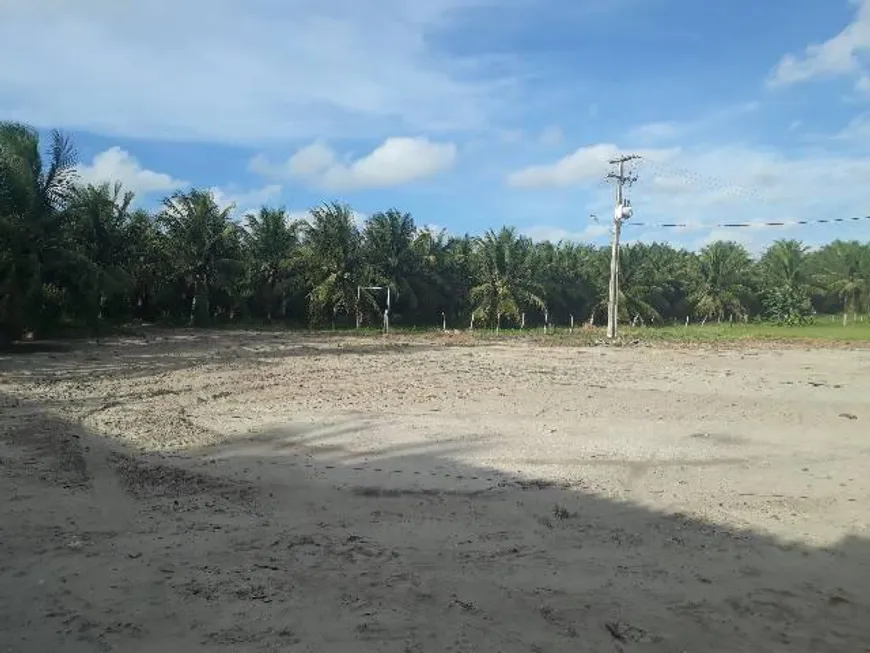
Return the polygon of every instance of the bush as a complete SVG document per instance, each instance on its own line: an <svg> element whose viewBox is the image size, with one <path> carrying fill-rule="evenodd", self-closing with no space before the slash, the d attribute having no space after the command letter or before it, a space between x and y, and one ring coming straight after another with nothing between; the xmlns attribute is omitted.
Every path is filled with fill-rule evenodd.
<svg viewBox="0 0 870 653"><path fill-rule="evenodd" d="M811 323L813 311L809 296L792 288L780 287L765 292L762 301L764 312L767 319L774 323L788 326L805 325Z"/></svg>

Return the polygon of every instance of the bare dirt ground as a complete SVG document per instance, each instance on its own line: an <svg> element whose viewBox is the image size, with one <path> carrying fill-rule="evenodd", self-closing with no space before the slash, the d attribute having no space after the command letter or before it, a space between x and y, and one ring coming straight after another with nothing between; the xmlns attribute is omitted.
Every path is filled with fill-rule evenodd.
<svg viewBox="0 0 870 653"><path fill-rule="evenodd" d="M659 348L549 348L526 343L448 346L446 339L408 341L243 333L154 333L144 338L115 339L66 351L0 355L0 651L45 652L137 651L476 652L870 652L870 351L734 350Z"/></svg>

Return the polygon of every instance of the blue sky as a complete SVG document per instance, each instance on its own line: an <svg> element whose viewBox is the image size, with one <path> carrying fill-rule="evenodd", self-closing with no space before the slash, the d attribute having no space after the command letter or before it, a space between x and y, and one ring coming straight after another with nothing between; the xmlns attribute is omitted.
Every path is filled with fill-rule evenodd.
<svg viewBox="0 0 870 653"><path fill-rule="evenodd" d="M777 237L796 237L813 244L837 237L870 239L870 220L846 226L727 230L703 227L715 222L832 218L870 212L870 0L731 0L722 3L673 0L187 0L0 0L0 111L0 117L70 132L78 145L85 180L120 179L149 207L176 188L206 186L241 213L268 202L298 214L323 201L346 201L363 216L392 206L411 212L418 223L472 234L507 223L536 238L607 241L606 228L589 220L589 214L610 215L613 190L603 182L608 159L619 152L641 152L637 183L630 193L637 222L690 222L699 226L679 231L637 226L626 229L628 240L665 240L695 248L715 238L737 238L756 250Z"/></svg>

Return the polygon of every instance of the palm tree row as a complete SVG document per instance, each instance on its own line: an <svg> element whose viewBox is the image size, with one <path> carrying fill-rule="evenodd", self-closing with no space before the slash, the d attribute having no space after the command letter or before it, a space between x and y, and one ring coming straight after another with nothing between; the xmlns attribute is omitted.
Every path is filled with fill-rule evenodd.
<svg viewBox="0 0 870 653"><path fill-rule="evenodd" d="M207 189L178 191L153 212L134 207L134 197L119 184L85 185L76 180L74 150L66 137L56 132L43 155L37 133L24 125L0 123L0 338L10 340L30 331L42 336L73 326L92 328L134 320L203 325L224 321L252 320L300 325L353 324L357 317L375 324L384 299L360 287L389 285L393 299L391 320L398 324L467 326L473 317L479 325L519 325L526 315L530 322L600 321L606 313L609 249L574 243L533 242L509 227L486 232L482 237L452 236L417 227L410 215L393 209L373 215L360 227L348 206L332 202L312 209L305 220L291 221L284 209L265 207L237 222ZM715 242L696 253L659 243L626 245L620 257L622 319L652 324L681 320L761 318L782 322L801 322L814 312L870 311L870 244L839 240L812 251L795 240L776 241L757 261L736 242Z"/></svg>

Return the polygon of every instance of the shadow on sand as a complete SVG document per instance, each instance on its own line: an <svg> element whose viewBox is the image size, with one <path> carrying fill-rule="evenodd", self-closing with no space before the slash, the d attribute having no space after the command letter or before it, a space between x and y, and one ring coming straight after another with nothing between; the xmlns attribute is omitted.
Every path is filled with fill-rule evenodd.
<svg viewBox="0 0 870 653"><path fill-rule="evenodd" d="M852 536L825 550L787 543L768 536L601 498L581 484L565 485L456 462L455 456L476 444L471 440L354 453L333 441L371 427L353 418L325 427L288 426L179 456L135 454L110 447L107 441L53 415L43 407L0 395L0 485L5 496L0 509L0 651L483 651L704 653L709 651L854 652L870 650L870 542Z"/></svg>

